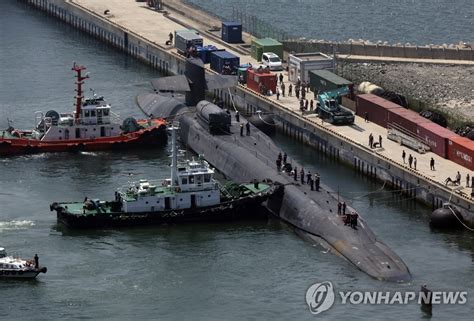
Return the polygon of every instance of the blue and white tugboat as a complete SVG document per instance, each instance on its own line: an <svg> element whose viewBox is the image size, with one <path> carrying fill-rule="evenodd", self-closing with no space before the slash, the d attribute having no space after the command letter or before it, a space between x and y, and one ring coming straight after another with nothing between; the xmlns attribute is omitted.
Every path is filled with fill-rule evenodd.
<svg viewBox="0 0 474 321"><path fill-rule="evenodd" d="M47 268L39 266L39 259L37 255L31 260L26 260L12 256L8 256L4 248L0 246L0 278L28 279L32 279L36 277L39 273L47 273Z"/></svg>
<svg viewBox="0 0 474 321"><path fill-rule="evenodd" d="M214 221L261 216L263 211L261 204L278 189L283 187L278 184L264 183L255 181L247 184L237 184L232 182L222 185L213 178L214 171L203 157L182 162L178 162L178 155L176 140L177 127L171 127L172 143L172 154L171 177L156 182L143 179L123 187L115 192L115 199L111 201L104 201L86 198L83 202L54 203L49 206L52 211L56 211L58 221L72 228L89 228L123 226L144 225L198 221Z"/></svg>

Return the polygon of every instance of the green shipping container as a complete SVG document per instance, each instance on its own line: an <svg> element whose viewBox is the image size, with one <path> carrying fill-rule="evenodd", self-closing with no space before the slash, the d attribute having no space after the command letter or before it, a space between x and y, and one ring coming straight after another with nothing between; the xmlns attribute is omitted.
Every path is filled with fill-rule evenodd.
<svg viewBox="0 0 474 321"><path fill-rule="evenodd" d="M254 39L252 40L251 49L251 56L258 61L261 61L261 57L264 52L272 52L279 56L281 60L282 58L283 60L283 44L271 38L264 38L260 39Z"/></svg>
<svg viewBox="0 0 474 321"><path fill-rule="evenodd" d="M309 72L310 80L310 87L312 91L319 90L319 92L331 91L344 86L349 86L353 83L327 70L314 70Z"/></svg>
<svg viewBox="0 0 474 321"><path fill-rule="evenodd" d="M242 76L242 78L245 84L247 81L247 69L249 68L245 67L240 67L238 70L237 75L239 78L241 74Z"/></svg>

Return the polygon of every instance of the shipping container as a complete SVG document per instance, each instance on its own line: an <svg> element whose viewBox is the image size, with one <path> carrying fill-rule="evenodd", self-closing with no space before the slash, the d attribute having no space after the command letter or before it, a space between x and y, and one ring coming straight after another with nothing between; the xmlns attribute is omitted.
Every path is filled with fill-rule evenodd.
<svg viewBox="0 0 474 321"><path fill-rule="evenodd" d="M198 57L202 60L204 64L206 64L210 63L211 55L211 53L217 51L222 51L226 49L218 49L216 46L212 45L206 45L208 46L201 47L197 47L197 49Z"/></svg>
<svg viewBox="0 0 474 321"><path fill-rule="evenodd" d="M431 151L440 156L444 158L448 158L448 140L449 138L457 136L455 133L433 122L427 122L425 123L421 123L417 125L417 129L416 133L418 138L424 143L430 147Z"/></svg>
<svg viewBox="0 0 474 321"><path fill-rule="evenodd" d="M465 137L455 136L448 139L448 158L454 162L471 170L474 170L474 141L473 141Z"/></svg>
<svg viewBox="0 0 474 321"><path fill-rule="evenodd" d="M352 82L341 77L328 70L313 70L309 72L310 78L310 86L311 90L315 91L324 92L334 90L346 86L352 88L353 86Z"/></svg>
<svg viewBox="0 0 474 321"><path fill-rule="evenodd" d="M242 41L242 24L238 22L222 22L221 35L221 39L227 42L228 43L241 43Z"/></svg>
<svg viewBox="0 0 474 321"><path fill-rule="evenodd" d="M186 30L184 31L179 31L175 32L175 46L177 49L178 53L185 55L187 54L189 48L192 46L198 47L199 46L203 47L203 37L202 37L194 31L190 30Z"/></svg>
<svg viewBox="0 0 474 321"><path fill-rule="evenodd" d="M237 56L229 52L225 51L215 51L211 53L210 65L211 69L219 73L224 74L237 74L237 70L240 64L240 57Z"/></svg>
<svg viewBox="0 0 474 321"><path fill-rule="evenodd" d="M356 96L356 114L361 117L365 117L365 113L369 114L368 115L369 122L373 122L387 129L388 110L395 108L402 108L402 107L373 94L363 94Z"/></svg>
<svg viewBox="0 0 474 321"><path fill-rule="evenodd" d="M388 109L388 113L387 126L402 130L404 132L409 134L416 135L417 129L418 124L426 123L431 121L421 116L417 113L411 110L403 108Z"/></svg>
<svg viewBox="0 0 474 321"><path fill-rule="evenodd" d="M309 72L312 70L328 70L333 71L335 66L333 58L322 53L317 52L315 53L301 53L289 55L288 61L289 79L290 82L296 83L299 77L303 81L309 82L310 80Z"/></svg>
<svg viewBox="0 0 474 321"><path fill-rule="evenodd" d="M265 52L272 52L279 56L280 59L283 59L283 44L271 38L263 38L261 39L253 39L251 45L251 56L255 59L260 62L261 60L262 54Z"/></svg>
<svg viewBox="0 0 474 321"><path fill-rule="evenodd" d="M262 94L266 94L260 89L264 89L271 90L273 94L276 92L277 82L277 75L272 73L266 68L258 69L249 68L247 71L247 87L253 90Z"/></svg>

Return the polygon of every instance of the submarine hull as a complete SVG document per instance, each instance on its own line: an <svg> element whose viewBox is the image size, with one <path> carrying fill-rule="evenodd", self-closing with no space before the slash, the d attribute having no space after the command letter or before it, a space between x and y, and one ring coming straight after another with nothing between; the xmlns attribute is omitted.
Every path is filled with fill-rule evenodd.
<svg viewBox="0 0 474 321"><path fill-rule="evenodd" d="M276 163L277 156L280 151L270 138L252 125L250 135L241 135L239 129L239 123L232 122L230 135L213 136L200 123L197 119L196 113L191 108L177 119L180 124L180 134L182 142L197 153L205 155L206 159L222 173L237 182L268 179L279 182L285 185L282 195L273 196L267 202L267 207L273 214L300 231L307 234L307 238L329 245L331 249L339 254L352 263L359 269L376 279L399 282L411 280L410 272L400 257L382 242L377 239L361 216L356 230L344 225L341 215L337 215L337 194L322 183L320 192L312 191L308 185L296 182L292 176L278 170ZM293 166L297 165L298 171L302 167L294 162ZM348 211L354 210L348 207Z"/></svg>

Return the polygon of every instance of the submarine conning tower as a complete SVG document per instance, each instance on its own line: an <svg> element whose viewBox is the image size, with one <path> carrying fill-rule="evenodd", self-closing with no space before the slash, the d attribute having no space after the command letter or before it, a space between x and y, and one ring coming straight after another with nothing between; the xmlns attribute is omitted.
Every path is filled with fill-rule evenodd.
<svg viewBox="0 0 474 321"><path fill-rule="evenodd" d="M205 100L206 82L205 71L203 63L201 59L197 58L188 58L186 61L186 65L184 74L187 78L189 83L190 91L186 92L185 101L187 106L193 106L197 105L199 101Z"/></svg>

